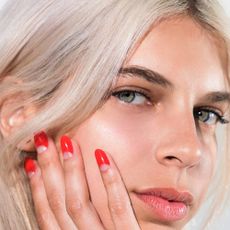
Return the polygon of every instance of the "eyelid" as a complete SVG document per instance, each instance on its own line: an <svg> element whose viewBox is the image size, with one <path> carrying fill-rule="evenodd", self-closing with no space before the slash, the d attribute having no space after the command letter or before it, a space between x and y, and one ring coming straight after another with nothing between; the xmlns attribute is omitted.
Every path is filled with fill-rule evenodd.
<svg viewBox="0 0 230 230"><path fill-rule="evenodd" d="M120 86L122 87L118 87L111 90L110 95L114 95L112 94L124 91L131 91L141 94L147 98L148 100L152 100L153 98L153 97L150 91L146 89L141 87L131 86Z"/></svg>
<svg viewBox="0 0 230 230"><path fill-rule="evenodd" d="M197 107L193 110L197 111L195 110L204 110L212 112L217 115L219 116L223 116L223 112L221 110L211 106L198 106L200 107Z"/></svg>
<svg viewBox="0 0 230 230"><path fill-rule="evenodd" d="M222 124L226 124L230 122L226 119L225 118L222 111L216 108L209 106L200 106L196 108L195 107L194 112L199 111L204 111L208 112L213 113L215 114L217 118L216 123L220 122Z"/></svg>

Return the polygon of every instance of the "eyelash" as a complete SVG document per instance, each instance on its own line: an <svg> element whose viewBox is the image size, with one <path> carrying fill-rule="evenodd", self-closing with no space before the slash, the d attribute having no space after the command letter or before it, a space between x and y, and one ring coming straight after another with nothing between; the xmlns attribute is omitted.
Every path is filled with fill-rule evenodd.
<svg viewBox="0 0 230 230"><path fill-rule="evenodd" d="M214 109L206 106L207 107L201 107L194 109L194 116L197 117L198 117L195 113L202 111L210 113L213 113L216 117L216 123L219 122L222 124L226 124L230 122L227 120L220 114ZM137 90L131 89L133 90L125 89L127 90L123 90L112 92L112 94L111 95L116 97L120 100L122 99L119 99L119 95L122 93L134 93L135 95L138 94L144 96L145 98L146 99L151 102L152 101L150 96L145 93L145 92L141 90ZM127 104L131 104L130 102L126 102L122 101ZM132 106L144 106L142 105L135 105L135 104Z"/></svg>
<svg viewBox="0 0 230 230"><path fill-rule="evenodd" d="M112 92L112 96L114 96L118 97L118 95L120 95L122 93L132 93L139 94L145 97L147 100L152 101L151 97L148 95L147 94L144 90L138 89L140 90L130 89L123 89L125 90L114 91Z"/></svg>
<svg viewBox="0 0 230 230"><path fill-rule="evenodd" d="M203 111L215 114L217 118L217 122L220 122L222 124L226 124L230 122L224 118L225 117L221 115L213 109L212 109L208 107L199 107L201 108L197 108L193 111L195 112L199 111L197 112Z"/></svg>

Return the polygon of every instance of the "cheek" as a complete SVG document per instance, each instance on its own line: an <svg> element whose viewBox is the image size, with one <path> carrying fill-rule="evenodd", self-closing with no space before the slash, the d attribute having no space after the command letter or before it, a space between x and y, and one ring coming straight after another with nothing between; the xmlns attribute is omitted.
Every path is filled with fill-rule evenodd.
<svg viewBox="0 0 230 230"><path fill-rule="evenodd" d="M206 174L207 181L210 181L214 175L215 171L215 167L216 167L219 156L217 156L217 144L215 135L211 137L204 138L204 147L205 145L204 153L208 153L203 155L205 156L202 159L202 169L203 174Z"/></svg>
<svg viewBox="0 0 230 230"><path fill-rule="evenodd" d="M119 115L119 112L107 113L106 109L97 112L88 120L80 126L75 135L77 140L80 144L85 157L88 161L92 161L92 157L94 153L95 149L100 148L110 154L121 170L131 163L131 162L138 161L141 156L139 152L146 152L150 147L151 142L149 133L147 129L147 125L143 121L143 115L132 116L132 119L130 119L130 113Z"/></svg>
<svg viewBox="0 0 230 230"><path fill-rule="evenodd" d="M206 196L210 184L213 179L214 173L215 173L216 161L217 154L216 153L217 149L216 148L216 143L214 139L209 137L205 138L204 137L204 142L203 147L204 145L203 153L200 164L190 172L190 177L189 179L190 183L190 187L194 192L195 195L197 199L197 203L196 210L199 208Z"/></svg>
<svg viewBox="0 0 230 230"><path fill-rule="evenodd" d="M137 114L130 116L130 112L122 112L118 109L113 109L108 105L99 110L79 127L75 132L75 137L80 146L82 151L89 183L93 186L96 187L100 177L94 156L95 149L99 148L110 154L117 165L121 174L126 184L129 185L133 178L134 166L141 162L144 155L148 153L153 144L151 137L157 135L157 129L149 126L148 122L149 118L142 114ZM139 172L145 170L140 170L147 165L143 163L138 165ZM131 164L133 168L129 168Z"/></svg>
<svg viewBox="0 0 230 230"><path fill-rule="evenodd" d="M96 162L94 155L95 149L99 148L107 152L112 156L120 171L126 184L127 185L131 179L130 172L130 165L133 165L140 160L140 152L147 152L148 147L148 133L146 132L146 128L143 124L143 120L138 117L130 119L129 114L121 117L118 112L110 113L109 114L104 110L97 112L86 121L76 130L74 132L73 138L79 143L82 153L84 161L87 180L89 187L91 198L96 209L105 222L107 229L112 229L112 222L107 205L106 194ZM129 168L129 170L125 169Z"/></svg>

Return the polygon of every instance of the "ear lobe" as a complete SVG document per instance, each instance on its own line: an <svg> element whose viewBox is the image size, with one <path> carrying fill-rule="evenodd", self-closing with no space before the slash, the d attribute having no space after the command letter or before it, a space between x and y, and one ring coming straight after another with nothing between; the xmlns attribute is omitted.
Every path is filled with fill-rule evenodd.
<svg viewBox="0 0 230 230"><path fill-rule="evenodd" d="M15 128L20 127L23 123L25 119L24 113L23 112L23 108L19 108L11 114L7 116L6 114L5 117L1 111L0 116L0 129L4 137L7 137Z"/></svg>
<svg viewBox="0 0 230 230"><path fill-rule="evenodd" d="M4 138L6 138L12 134L15 131L22 126L25 121L34 114L36 110L33 106L23 107L18 108L14 110L10 110L12 107L12 103L16 102L12 100L8 100L4 102L3 102L0 108L0 131ZM30 139L25 142L20 144L19 148L26 151L33 151L34 149L33 143Z"/></svg>

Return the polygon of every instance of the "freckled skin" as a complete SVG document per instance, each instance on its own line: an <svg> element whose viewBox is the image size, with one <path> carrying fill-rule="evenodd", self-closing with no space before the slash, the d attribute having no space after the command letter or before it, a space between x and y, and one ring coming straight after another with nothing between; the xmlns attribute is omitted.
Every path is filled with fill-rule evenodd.
<svg viewBox="0 0 230 230"><path fill-rule="evenodd" d="M154 70L163 75L175 85L175 89L171 91L152 85L143 79L127 78L119 79L115 88L130 86L137 88L141 87L149 90L152 94L159 95L156 104L139 106L126 104L113 96L93 115L76 130L74 130L74 137L80 145L85 163L85 168L92 199L97 210L106 222L106 227L110 230L112 225L107 206L106 195L94 157L95 149L100 148L112 155L120 171L128 191L137 217L142 229L146 230L153 229L181 229L196 212L203 199L215 166L216 146L215 125L208 125L202 122L195 123L193 112L193 108L200 103L199 98L210 91L224 90L225 71L220 50L218 50L212 37L190 18L185 17L178 19L169 19L154 27L140 44L133 55L127 61L126 66L137 65ZM132 192L137 189L141 190L156 187L172 187L182 191L188 191L194 196L194 203L185 219L172 223L161 223L141 207ZM167 160L167 156L174 156L174 160Z"/></svg>

